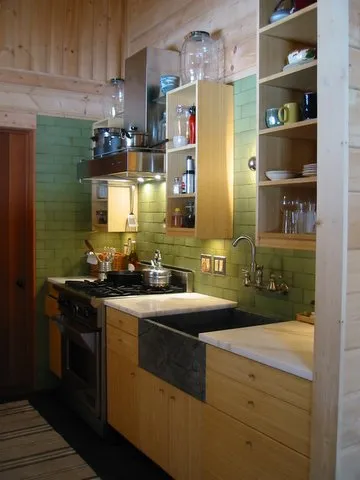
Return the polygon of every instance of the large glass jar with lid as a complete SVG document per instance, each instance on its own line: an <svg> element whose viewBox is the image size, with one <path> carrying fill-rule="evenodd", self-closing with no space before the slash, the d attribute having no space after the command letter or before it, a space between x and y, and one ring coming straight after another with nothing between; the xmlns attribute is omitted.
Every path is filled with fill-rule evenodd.
<svg viewBox="0 0 360 480"><path fill-rule="evenodd" d="M184 84L198 80L203 80L218 81L219 73L219 63L217 42L213 39L211 37L209 33L204 31L191 31L185 38L181 51L181 71L182 83Z"/></svg>
<svg viewBox="0 0 360 480"><path fill-rule="evenodd" d="M106 89L104 100L104 117L113 119L122 117L124 112L124 80L120 78L112 78L109 83L109 87Z"/></svg>

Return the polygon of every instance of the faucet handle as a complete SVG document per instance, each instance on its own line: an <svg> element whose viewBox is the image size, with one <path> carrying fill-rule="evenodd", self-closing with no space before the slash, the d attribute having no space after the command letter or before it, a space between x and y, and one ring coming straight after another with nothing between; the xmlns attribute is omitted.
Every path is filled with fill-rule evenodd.
<svg viewBox="0 0 360 480"><path fill-rule="evenodd" d="M278 287L279 292L284 293L282 294L287 294L289 292L289 288L287 284L283 279L282 275L279 275L279 281L280 283Z"/></svg>
<svg viewBox="0 0 360 480"><path fill-rule="evenodd" d="M269 277L269 281L267 286L267 290L273 292L275 292L277 289L275 278L276 278L275 274L271 273Z"/></svg>
<svg viewBox="0 0 360 480"><path fill-rule="evenodd" d="M243 284L246 288L247 287L251 286L251 280L250 273L248 269L242 269L242 273L244 274Z"/></svg>

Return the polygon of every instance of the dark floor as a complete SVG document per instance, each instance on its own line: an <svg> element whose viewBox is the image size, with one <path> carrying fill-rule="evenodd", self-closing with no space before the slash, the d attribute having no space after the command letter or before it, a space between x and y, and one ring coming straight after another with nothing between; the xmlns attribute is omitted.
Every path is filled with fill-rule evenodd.
<svg viewBox="0 0 360 480"><path fill-rule="evenodd" d="M101 438L82 421L77 415L64 405L56 391L32 394L26 397L30 402L48 422L93 469L102 480L167 480L171 478L125 439L114 432L113 438L106 440ZM2 404L5 399L1 399ZM6 399L10 401L16 399Z"/></svg>

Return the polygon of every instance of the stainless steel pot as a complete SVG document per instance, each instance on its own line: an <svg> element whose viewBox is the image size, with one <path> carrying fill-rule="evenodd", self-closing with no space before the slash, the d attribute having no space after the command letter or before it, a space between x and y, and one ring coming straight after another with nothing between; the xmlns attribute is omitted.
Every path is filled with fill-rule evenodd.
<svg viewBox="0 0 360 480"><path fill-rule="evenodd" d="M154 267L142 270L144 284L151 287L166 287L169 285L171 276L171 271L167 269L160 267Z"/></svg>
<svg viewBox="0 0 360 480"><path fill-rule="evenodd" d="M151 287L166 287L169 285L171 276L171 271L161 266L161 255L160 250L155 250L154 257L152 261L152 268L146 268L142 270L144 284Z"/></svg>
<svg viewBox="0 0 360 480"><path fill-rule="evenodd" d="M94 150L94 158L100 157L118 151L121 147L122 137L120 128L112 128L104 127L100 128L94 129L94 136L91 138L95 144Z"/></svg>
<svg viewBox="0 0 360 480"><path fill-rule="evenodd" d="M122 129L121 132L122 147L126 148L139 147L148 147L148 133L142 132L137 131L137 127L131 126L129 130Z"/></svg>

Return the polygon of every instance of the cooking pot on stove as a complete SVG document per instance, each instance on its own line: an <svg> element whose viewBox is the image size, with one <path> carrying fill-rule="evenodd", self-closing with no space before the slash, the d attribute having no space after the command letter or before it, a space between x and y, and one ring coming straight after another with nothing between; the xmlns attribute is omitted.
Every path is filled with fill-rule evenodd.
<svg viewBox="0 0 360 480"><path fill-rule="evenodd" d="M123 148L148 147L148 133L143 132L139 132L135 125L130 125L129 130L121 129L121 144Z"/></svg>
<svg viewBox="0 0 360 480"><path fill-rule="evenodd" d="M171 276L171 271L161 266L161 254L159 250L155 250L154 258L151 262L153 267L149 268L142 269L144 284L148 286L157 288L166 287L169 285Z"/></svg>
<svg viewBox="0 0 360 480"><path fill-rule="evenodd" d="M121 148L122 142L121 128L119 128L111 127L113 128L105 127L94 129L94 135L90 138L95 142L95 146L93 150L93 154L94 158L100 157L107 154L113 153L117 151Z"/></svg>

